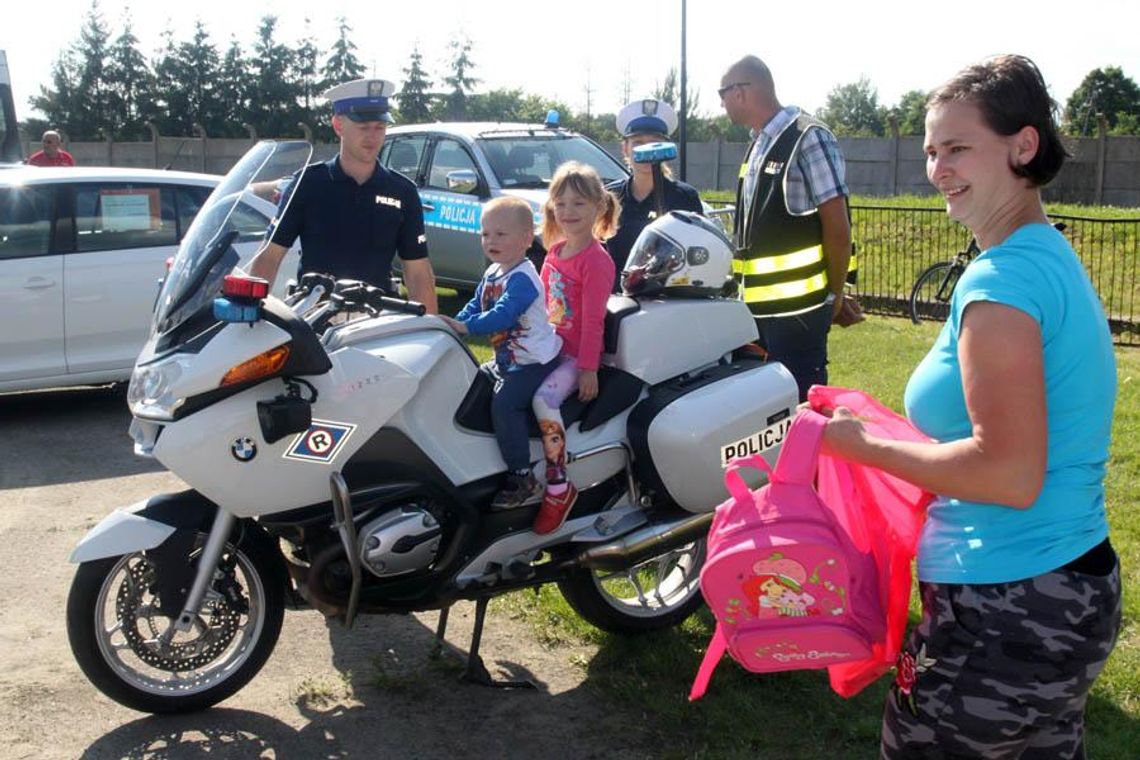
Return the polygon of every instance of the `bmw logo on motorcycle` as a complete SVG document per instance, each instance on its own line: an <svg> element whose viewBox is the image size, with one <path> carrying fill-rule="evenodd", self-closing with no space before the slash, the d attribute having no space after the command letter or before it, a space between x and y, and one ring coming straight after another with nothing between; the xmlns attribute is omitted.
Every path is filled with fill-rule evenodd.
<svg viewBox="0 0 1140 760"><path fill-rule="evenodd" d="M251 438L245 437L235 440L231 445L231 453L234 458L241 462L248 462L254 459L257 454L257 447L255 442Z"/></svg>

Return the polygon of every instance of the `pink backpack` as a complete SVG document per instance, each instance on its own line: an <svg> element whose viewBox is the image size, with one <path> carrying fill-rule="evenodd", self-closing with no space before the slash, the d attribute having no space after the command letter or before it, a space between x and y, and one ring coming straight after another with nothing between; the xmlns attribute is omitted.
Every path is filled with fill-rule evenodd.
<svg viewBox="0 0 1140 760"><path fill-rule="evenodd" d="M880 599L879 573L872 553L860 551L813 488L822 433L827 419L806 408L798 413L784 441L774 472L759 454L735 460L726 469L725 484L732 497L718 506L707 541L708 557L699 577L702 592L718 623L690 693L690 701L702 697L714 670L726 649L747 671L760 672L818 668L869 658L874 642L884 636L885 616ZM751 493L738 471L743 466L769 471L769 483Z"/></svg>

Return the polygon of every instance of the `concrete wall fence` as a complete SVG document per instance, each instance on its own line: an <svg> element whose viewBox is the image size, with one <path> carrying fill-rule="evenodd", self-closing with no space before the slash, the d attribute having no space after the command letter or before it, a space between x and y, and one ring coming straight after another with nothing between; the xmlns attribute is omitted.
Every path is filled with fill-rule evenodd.
<svg viewBox="0 0 1140 760"><path fill-rule="evenodd" d="M1140 208L1140 136L1108 136L1102 133L1099 137L1071 139L1068 143L1072 158L1044 193L1047 201ZM255 138L211 138L202 133L195 137L172 137L155 134L150 141L133 142L97 141L64 143L79 165L174 169L224 174L253 143ZM855 195L886 196L905 194L929 195L933 192L926 179L921 137L839 138L847 160L848 184ZM734 190L739 169L748 144L717 141L687 144L687 181L699 189ZM314 150L317 157L332 155L337 149L332 145L317 143ZM38 149L38 143L25 142L25 156ZM620 146L606 143L607 150L620 157Z"/></svg>

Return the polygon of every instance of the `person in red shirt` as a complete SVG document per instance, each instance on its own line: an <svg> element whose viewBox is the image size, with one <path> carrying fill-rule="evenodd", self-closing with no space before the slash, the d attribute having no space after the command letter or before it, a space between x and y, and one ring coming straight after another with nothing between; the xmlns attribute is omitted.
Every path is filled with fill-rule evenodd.
<svg viewBox="0 0 1140 760"><path fill-rule="evenodd" d="M44 167L69 166L75 166L75 161L72 155L61 147L61 135L53 129L43 132L42 139L43 148L30 156L27 160L28 165Z"/></svg>
<svg viewBox="0 0 1140 760"><path fill-rule="evenodd" d="M573 160L559 166L552 180L544 210L543 241L548 250L541 272L548 316L563 344L559 363L536 393L533 405L543 436L547 475L545 495L533 528L539 534L552 533L562 526L576 499L578 489L567 479L564 423L559 410L562 402L576 390L580 401L590 401L598 395L598 371L603 350L603 335L607 301L615 278L615 263L599 240L613 236L620 213L620 202L606 191L596 170Z"/></svg>

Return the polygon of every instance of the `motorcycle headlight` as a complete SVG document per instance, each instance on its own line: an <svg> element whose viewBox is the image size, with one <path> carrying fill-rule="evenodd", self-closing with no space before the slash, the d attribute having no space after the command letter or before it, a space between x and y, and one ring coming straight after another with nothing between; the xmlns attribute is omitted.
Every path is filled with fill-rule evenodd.
<svg viewBox="0 0 1140 760"><path fill-rule="evenodd" d="M177 394L175 386L189 360L186 355L177 354L144 366L136 366L130 381L127 397L129 407L133 415L140 418L159 420L173 420L175 411L185 402L185 398Z"/></svg>

